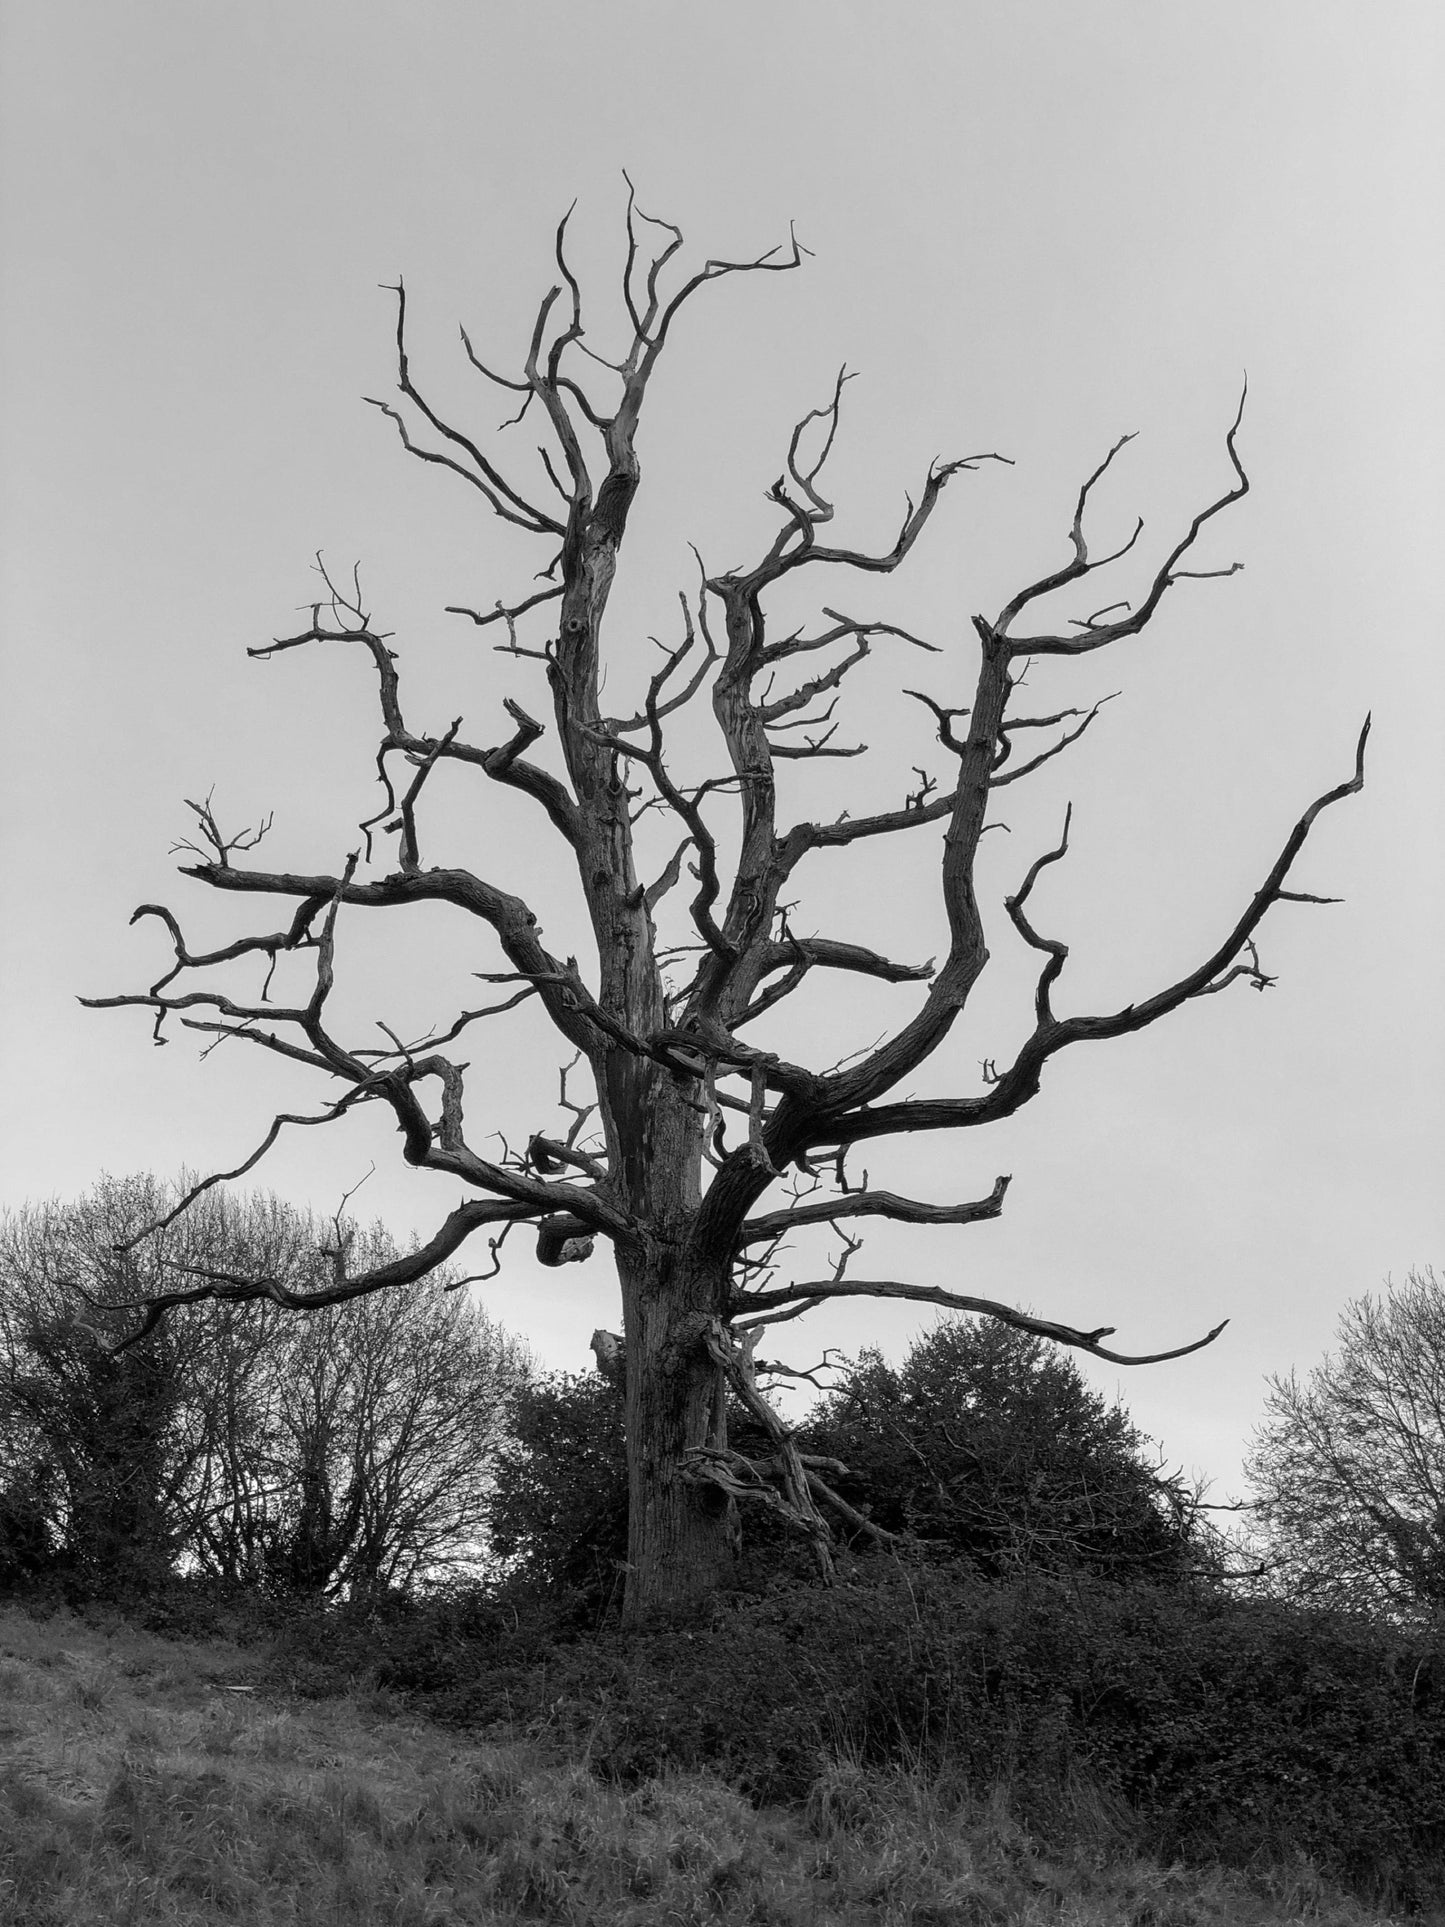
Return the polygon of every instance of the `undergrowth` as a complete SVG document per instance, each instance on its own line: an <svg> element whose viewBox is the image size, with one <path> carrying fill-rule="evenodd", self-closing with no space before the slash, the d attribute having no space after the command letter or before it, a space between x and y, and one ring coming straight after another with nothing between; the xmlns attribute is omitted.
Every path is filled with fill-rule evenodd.
<svg viewBox="0 0 1445 1927"><path fill-rule="evenodd" d="M731 1921L801 1927L806 1923L1075 1923L1077 1927L1247 1927L1304 1919L1351 1927L1388 1918L1336 1889L1300 1854L1276 1855L1248 1870L1174 1864L1139 1853L1127 1809L1077 1777L1057 1791L1048 1832L1031 1823L1011 1791L923 1758L871 1761L842 1734L797 1762L794 1795L784 1805L750 1797L715 1772L665 1763L621 1771L602 1721L583 1728L565 1707L484 1735L425 1717L371 1667L330 1698L316 1659L305 1698L290 1690L297 1657L283 1641L163 1636L110 1617L34 1616L0 1608L0 1919L9 1927L238 1922L414 1927L531 1921L635 1924Z"/></svg>
<svg viewBox="0 0 1445 1927"><path fill-rule="evenodd" d="M341 1615L291 1624L278 1647L297 1691L326 1691L369 1677L436 1717L472 1730L526 1731L584 1751L595 1772L624 1784L674 1769L715 1771L759 1804L806 1800L820 1757L848 1757L870 1768L959 1775L974 1789L1007 1784L1014 1813L1042 1839L1067 1825L1072 1787L1093 1785L1126 1817L1132 1843L1159 1858L1248 1869L1301 1856L1364 1898L1423 1907L1445 1890L1445 1657L1429 1639L1200 1586L1128 1587L1077 1577L989 1581L961 1566L913 1567L859 1560L832 1591L788 1580L749 1597L717 1602L709 1623L631 1633L589 1628L480 1590L368 1617Z"/></svg>

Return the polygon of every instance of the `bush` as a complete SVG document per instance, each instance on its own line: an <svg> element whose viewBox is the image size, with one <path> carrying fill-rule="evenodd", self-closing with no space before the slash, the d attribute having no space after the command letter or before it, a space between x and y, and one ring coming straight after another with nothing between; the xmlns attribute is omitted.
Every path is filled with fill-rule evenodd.
<svg viewBox="0 0 1445 1927"><path fill-rule="evenodd" d="M60 1555L59 1541L53 1525L56 1505L48 1488L47 1468L42 1464L34 1464L16 1472L0 1491L0 1596L21 1591L50 1577L56 1570Z"/></svg>
<svg viewBox="0 0 1445 1927"><path fill-rule="evenodd" d="M515 1603L526 1594L569 1601L579 1620L594 1624L618 1598L627 1547L628 1489L622 1390L601 1374L531 1376L513 1391L506 1410L507 1440L498 1453L486 1524L492 1550L505 1563L515 1583L508 1595Z"/></svg>
<svg viewBox="0 0 1445 1927"><path fill-rule="evenodd" d="M965 1554L989 1576L1030 1567L1057 1570L1081 1566L1119 1578L1179 1576L1192 1564L1190 1496L1147 1461L1147 1442L1126 1416L1088 1387L1072 1360L1044 1341L995 1322L951 1318L919 1340L898 1370L867 1353L799 1430L803 1449L848 1465L839 1490L889 1532L915 1536L929 1556L946 1560ZM627 1475L621 1383L600 1374L530 1376L512 1395L508 1409L509 1441L500 1452L488 1519L490 1542L518 1585L542 1596L571 1595L582 1622L596 1627L618 1601L627 1549ZM805 1540L770 1511L750 1506L743 1517L743 1554L734 1578L742 1590L763 1591L772 1576L801 1577L811 1558ZM743 1453L770 1459L773 1448L754 1418L730 1401L729 1441Z"/></svg>
<svg viewBox="0 0 1445 1927"><path fill-rule="evenodd" d="M1119 1578L1166 1578L1189 1569L1193 1512L1190 1494L1148 1461L1148 1442L1118 1405L1110 1406L1087 1385L1072 1358L1044 1340L992 1320L950 1318L919 1339L896 1370L875 1353L865 1353L835 1393L815 1410L804 1429L806 1449L837 1458L851 1470L840 1488L888 1531L915 1535L938 1557L966 1555L991 1576L1028 1567L1056 1570L1081 1567Z"/></svg>
<svg viewBox="0 0 1445 1927"><path fill-rule="evenodd" d="M875 1558L856 1562L835 1590L781 1584L763 1596L720 1603L709 1626L578 1637L483 1592L421 1609L386 1634L384 1658L355 1649L352 1669L419 1696L439 1716L560 1736L605 1776L631 1782L677 1767L716 1769L758 1800L803 1800L827 1757L948 1772L981 1792L1005 1783L1025 1822L1046 1835L1067 1825L1077 1787L1086 1783L1133 1814L1141 1851L1232 1864L1299 1853L1352 1884L1420 1895L1445 1878L1445 1689L1445 1655L1357 1622L1190 1585L1124 1586L1099 1578L986 1580L965 1563L910 1567ZM323 1643L333 1662L343 1649L331 1630Z"/></svg>
<svg viewBox="0 0 1445 1927"><path fill-rule="evenodd" d="M581 1632L575 1599L543 1600L508 1587L454 1586L425 1599L294 1615L276 1637L274 1677L310 1695L372 1684L406 1697L433 1718L558 1740L605 1778L631 1784L674 1769L719 1771L756 1801L805 1802L830 1760L941 1775L981 1796L1003 1785L1019 1818L1045 1840L1070 1834L1081 1799L1107 1804L1139 1853L1240 1866L1308 1857L1320 1870L1368 1894L1408 1901L1445 1889L1445 1651L1356 1619L1227 1594L1204 1584L1127 1585L1085 1574L987 1580L971 1565L846 1558L837 1588L782 1581L754 1596L719 1601L708 1625Z"/></svg>
<svg viewBox="0 0 1445 1927"><path fill-rule="evenodd" d="M1088 1762L1141 1810L1156 1816L1161 1850L1243 1862L1263 1846L1293 1848L1350 1881L1380 1877L1424 1891L1445 1872L1445 1707L1429 1685L1440 1657L1364 1621L1269 1601L1153 1594L1139 1599L1090 1599L1084 1651L1074 1664L1069 1693Z"/></svg>
<svg viewBox="0 0 1445 1927"><path fill-rule="evenodd" d="M571 1594L544 1601L511 1586L458 1580L420 1594L399 1592L342 1605L322 1602L275 1603L272 1642L277 1678L284 1684L304 1679L308 1696L344 1693L364 1683L404 1695L434 1718L479 1727L534 1724L545 1702L544 1670L552 1653L578 1637L582 1609Z"/></svg>

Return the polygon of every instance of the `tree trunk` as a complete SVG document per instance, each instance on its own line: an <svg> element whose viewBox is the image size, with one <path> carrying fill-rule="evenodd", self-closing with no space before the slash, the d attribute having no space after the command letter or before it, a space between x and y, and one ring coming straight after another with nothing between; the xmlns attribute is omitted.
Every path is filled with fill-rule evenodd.
<svg viewBox="0 0 1445 1927"><path fill-rule="evenodd" d="M727 1498L714 1486L687 1477L687 1454L701 1447L722 1444L725 1414L719 1370L707 1353L703 1333L725 1303L727 1263L699 1260L675 1247L634 1259L619 1255L626 1345L626 1427L629 1480L628 1568L623 1618L631 1626L658 1615L694 1615L732 1576L736 1533Z"/></svg>

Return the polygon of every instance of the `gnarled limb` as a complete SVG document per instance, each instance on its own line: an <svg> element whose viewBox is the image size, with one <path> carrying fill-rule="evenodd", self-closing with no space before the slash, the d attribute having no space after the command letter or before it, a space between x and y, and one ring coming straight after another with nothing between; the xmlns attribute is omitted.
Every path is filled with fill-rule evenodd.
<svg viewBox="0 0 1445 1927"><path fill-rule="evenodd" d="M1112 694L1099 699L1088 711L1068 711L1061 714L1080 717L1077 727L1065 730L1059 739L1021 765L1003 774L998 773L1012 752L1011 732L1020 728L1045 726L1058 721L1063 717L1008 719L1002 727L1000 748L990 780L990 787L995 789L1026 777L1079 740L1099 714L1104 704L1115 698Z"/></svg>
<svg viewBox="0 0 1445 1927"><path fill-rule="evenodd" d="M995 1300L897 1280L832 1279L806 1282L770 1290L739 1292L733 1302L738 1313L748 1315L750 1326L763 1322L754 1315L770 1312L799 1300L819 1304L846 1297L880 1297L936 1305L952 1310L989 1318L1120 1365L1148 1365L1186 1356L1215 1341L1228 1324L1225 1319L1203 1337L1176 1348L1152 1354L1128 1355L1109 1350L1100 1341L1114 1333L1114 1326L1085 1331L1053 1320L1042 1319Z"/></svg>
<svg viewBox="0 0 1445 1927"><path fill-rule="evenodd" d="M373 630L362 601L358 576L350 597L336 586L318 554L315 563L329 593L332 624L321 624L321 603L313 604L309 629L247 650L248 656L260 660L316 642L359 642L371 655L378 674L378 695L385 731L377 755L377 771L386 799L381 808L360 824L370 861L372 829L397 813L399 807L385 759L396 750L426 770L443 757L480 767L491 778L534 796L567 841L575 847L578 834L576 805L563 784L542 768L523 760L522 753L544 734L544 728L510 698L503 705L518 727L510 740L494 748L482 749L456 739L462 721L459 717L441 740L417 735L407 727L402 713L396 652L388 647L389 638ZM410 835L411 854L415 856L415 822ZM403 802L398 827L406 818L409 805ZM413 784L409 806L414 806L418 785ZM227 848L249 846L233 841Z"/></svg>
<svg viewBox="0 0 1445 1927"><path fill-rule="evenodd" d="M752 1021L793 993L810 970L820 967L854 973L889 982L926 981L933 972L933 960L921 965L907 965L887 958L863 946L822 938L800 938L787 931L782 939L763 948L759 961L759 978L767 977L780 968L788 973L775 984L765 987L736 1021L735 1028Z"/></svg>
<svg viewBox="0 0 1445 1927"><path fill-rule="evenodd" d="M1285 882L1318 817L1326 808L1363 789L1364 753L1370 727L1368 716L1357 743L1354 775L1317 798L1299 819L1259 889L1226 937L1196 968L1150 997L1108 1015L1053 1019L1044 1014L1008 1069L996 1075L982 1098L918 1099L891 1104L871 1104L833 1115L810 1143L847 1144L907 1131L962 1128L988 1123L1011 1114L1037 1094L1041 1072L1049 1059L1074 1042L1107 1040L1144 1029L1196 997L1213 994L1241 975L1260 986L1269 981L1258 968L1257 951L1242 970L1235 959L1249 954L1254 935L1269 909L1277 902L1331 903L1339 900L1285 889ZM1039 993L1052 989L1067 955L1067 945L1034 936L1033 946L1049 953ZM1031 875L1063 853L1060 849L1038 860Z"/></svg>
<svg viewBox="0 0 1445 1927"><path fill-rule="evenodd" d="M829 1530L815 1503L807 1469L791 1432L757 1388L752 1352L755 1336L745 1333L741 1343L736 1342L721 1319L713 1319L705 1331L703 1341L708 1354L747 1411L763 1429L775 1450L776 1499L783 1514L811 1539L824 1581L832 1580L833 1568ZM720 1465L704 1460L700 1472L717 1482L717 1473L736 1478L737 1470L748 1463L735 1454ZM753 1492L744 1488L732 1496L754 1496ZM724 1449L714 1444L711 1449L716 1455Z"/></svg>
<svg viewBox="0 0 1445 1927"><path fill-rule="evenodd" d="M107 1300L109 1310L138 1310L144 1313L140 1326L115 1348L120 1352L141 1341L173 1307L198 1303L208 1299L249 1303L263 1298L291 1310L313 1310L414 1282L435 1270L481 1225L514 1222L527 1215L522 1207L502 1202L466 1201L454 1209L431 1239L402 1257L352 1277L345 1273L345 1252L338 1248L333 1254L331 1282L300 1292L277 1279L249 1277L199 1266L180 1266L181 1272L199 1278L199 1283L129 1301Z"/></svg>
<svg viewBox="0 0 1445 1927"><path fill-rule="evenodd" d="M412 443L404 417L389 404L367 396L367 401L394 422L406 451L425 461L446 467L479 491L497 516L532 533L563 535L564 525L529 502L499 472L471 439L439 416L422 397L411 379L406 341L406 291L401 279L390 288L397 298L396 344L399 392L414 405L433 428L468 457L468 463Z"/></svg>
<svg viewBox="0 0 1445 1927"><path fill-rule="evenodd" d="M1233 484L1193 517L1187 530L1159 566L1141 603L1112 623L1101 620L1117 603L1084 620L1076 637L1053 635L1019 638L1010 634L1011 626L1030 603L1071 584L1127 554L1142 531L1141 519L1127 542L1104 558L1090 558L1083 527L1089 494L1122 447L1135 437L1127 434L1118 441L1080 490L1070 536L1074 556L1066 566L1022 590L1007 604L991 627L992 634L1008 641L1014 654L1080 655L1143 631L1169 588L1182 579L1233 575L1242 565L1237 563L1211 570L1182 569L1177 565L1193 546L1206 524L1249 492L1249 480L1237 451L1236 438L1243 419L1248 383L1243 384L1236 414L1224 441L1234 476Z"/></svg>
<svg viewBox="0 0 1445 1927"><path fill-rule="evenodd" d="M832 1224L841 1219L863 1216L882 1217L894 1222L917 1224L968 1224L1000 1216L1011 1177L1001 1175L986 1198L953 1205L932 1205L887 1191L862 1190L746 1220L737 1236L740 1246L786 1235L789 1231L811 1225Z"/></svg>

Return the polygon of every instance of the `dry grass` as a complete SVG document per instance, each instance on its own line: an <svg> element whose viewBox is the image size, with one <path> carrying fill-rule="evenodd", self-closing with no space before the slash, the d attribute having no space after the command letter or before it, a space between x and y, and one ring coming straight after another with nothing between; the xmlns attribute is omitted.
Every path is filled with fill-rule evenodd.
<svg viewBox="0 0 1445 1927"><path fill-rule="evenodd" d="M66 1615L42 1621L0 1608L0 1920L8 1927L152 1927L152 1923L342 1923L349 1927L434 1927L543 1920L656 1927L720 1921L802 1927L804 1923L1018 1923L1020 1927L1254 1927L1305 1919L1345 1927L1386 1920L1329 1890L1306 1866L1258 1878L1157 1866L1122 1851L1109 1816L1080 1796L1071 1852L1051 1858L1010 1815L1007 1803L913 1776L871 1777L847 1761L823 1762L805 1812L756 1811L720 1782L681 1775L628 1789L601 1784L585 1765L530 1742L478 1742L405 1715L382 1694L359 1692L340 1700L288 1702L268 1691L266 1654L217 1641L171 1642L127 1628L96 1629Z"/></svg>

